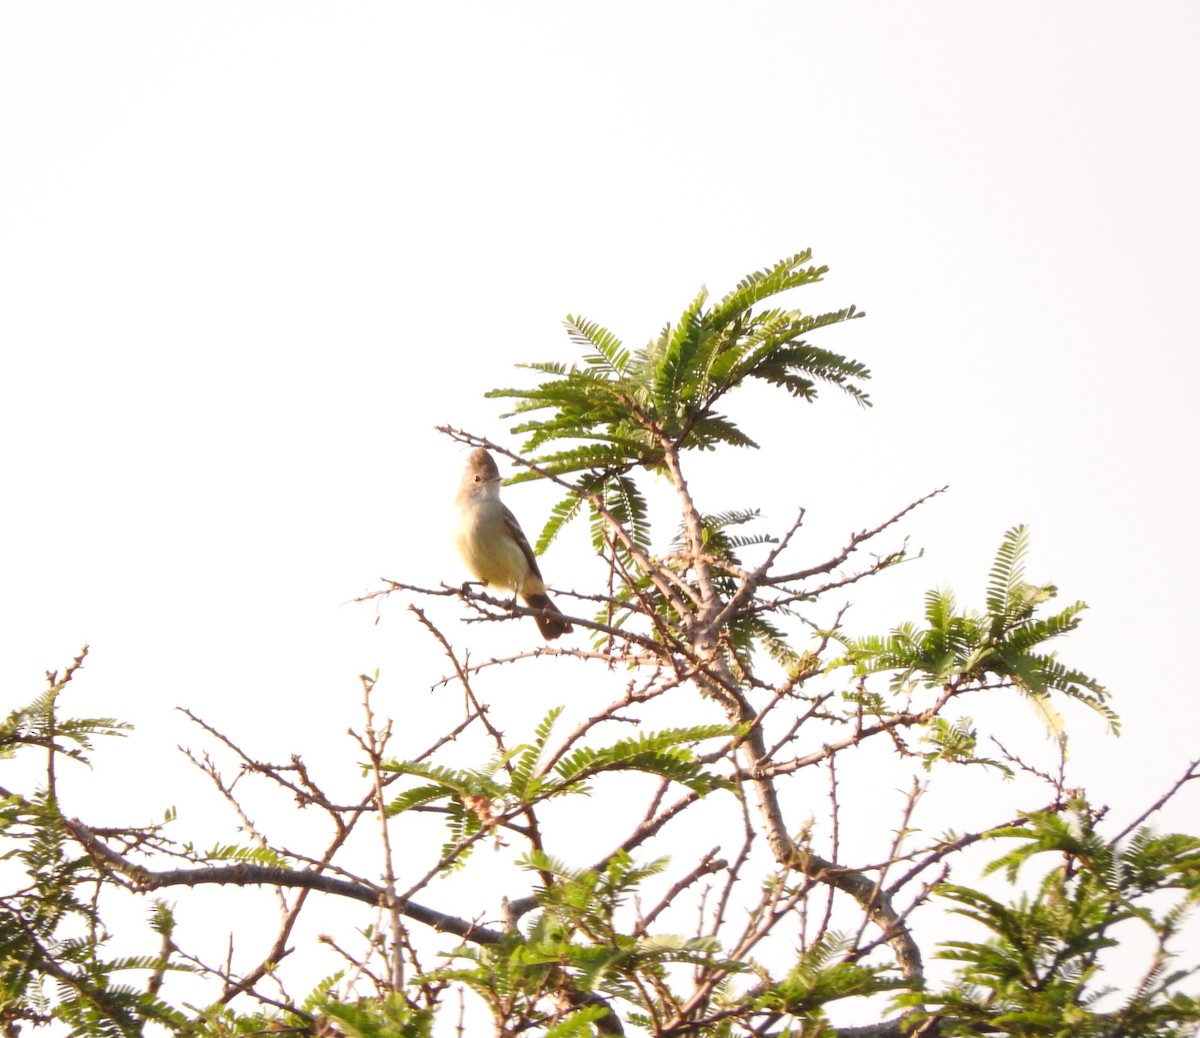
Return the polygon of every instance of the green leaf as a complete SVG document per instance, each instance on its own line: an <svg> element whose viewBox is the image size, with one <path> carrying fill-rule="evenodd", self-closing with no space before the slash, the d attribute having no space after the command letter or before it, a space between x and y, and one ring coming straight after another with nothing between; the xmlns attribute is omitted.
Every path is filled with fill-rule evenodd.
<svg viewBox="0 0 1200 1038"><path fill-rule="evenodd" d="M594 351L585 356L589 363L605 365L614 375L623 375L629 365L629 354L617 337L594 322L568 315L564 322L571 340L588 351Z"/></svg>
<svg viewBox="0 0 1200 1038"><path fill-rule="evenodd" d="M720 737L731 737L736 729L723 725L710 725L639 734L602 748L580 746L557 763L556 772L564 782L576 783L606 771L643 771L673 780L703 794L719 788L730 788L726 780L704 770L684 744Z"/></svg>

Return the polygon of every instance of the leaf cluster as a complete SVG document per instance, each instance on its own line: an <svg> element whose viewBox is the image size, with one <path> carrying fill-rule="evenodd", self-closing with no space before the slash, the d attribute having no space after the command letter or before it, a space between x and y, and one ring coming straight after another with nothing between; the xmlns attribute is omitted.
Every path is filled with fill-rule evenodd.
<svg viewBox="0 0 1200 1038"><path fill-rule="evenodd" d="M613 534L606 515L623 527L634 545L645 549L651 538L645 500L633 476L634 469L665 472L671 457L684 451L757 446L754 440L721 410L728 396L758 380L783 389L798 400L813 401L821 385L836 387L864 406L871 401L860 384L871 376L865 365L808 342L813 331L862 316L853 306L813 316L794 309L755 309L760 303L789 290L820 281L828 268L811 265L811 251L804 251L749 275L714 305L703 288L678 318L643 348L629 351L611 331L583 317L568 316L565 322L569 339L581 351L581 364L550 362L521 365L545 377L537 386L496 389L487 395L516 401L509 416L522 419L512 431L525 437L524 449L530 468L513 481L551 476L570 487L541 531L536 550L543 551L585 504L592 510L592 535L599 547Z"/></svg>
<svg viewBox="0 0 1200 1038"><path fill-rule="evenodd" d="M1156 834L1143 826L1124 839L1105 839L1096 828L1096 813L1080 799L1060 811L1032 813L1022 825L998 829L992 839L1018 841L1015 847L992 862L988 872L1003 872L1013 884L1025 866L1048 860L1049 865L1034 890L1007 901L964 885L944 884L939 892L956 906L953 910L987 932L984 940L947 940L938 956L959 964L956 978L944 991L903 996L900 1004L920 1005L919 1018L937 1018L941 1034L954 1035L1008 1034L1033 1036L1104 1035L1180 1036L1193 1033L1200 1020L1200 1001L1178 988L1198 967L1173 968L1177 942L1186 919L1193 914L1200 892L1200 838L1178 834ZM1127 939L1129 926L1140 926L1149 934L1154 948L1150 965L1137 984L1114 1006L1111 988L1104 985L1105 956Z"/></svg>
<svg viewBox="0 0 1200 1038"><path fill-rule="evenodd" d="M132 973L169 968L157 955L112 957L104 952L109 938L97 905L97 895L108 880L104 870L80 849L58 803L56 769L59 759L86 765L94 736L120 736L131 727L109 718L74 718L59 716L58 699L84 660L86 649L62 675L48 674L48 689L23 708L12 711L0 727L0 751L5 757L35 749L46 754L45 783L24 794L0 788L0 860L16 863L24 880L18 888L0 896L0 1031L14 1035L23 1024L64 1023L74 1035L139 1036L149 1019L170 1026L181 1026L184 1016L150 992L136 989L122 978ZM157 906L153 915L159 929L170 926L166 906Z"/></svg>
<svg viewBox="0 0 1200 1038"><path fill-rule="evenodd" d="M886 636L870 636L848 641L846 654L835 665L852 665L858 674L890 673L892 691L902 691L920 685L928 688L1015 687L1034 700L1054 734L1062 735L1061 721L1049 700L1055 692L1079 701L1104 716L1115 731L1119 721L1107 703L1108 691L1092 677L1061 664L1055 652L1040 651L1044 644L1076 628L1086 604L1077 601L1056 613L1039 616L1040 608L1058 594L1053 584L1035 585L1024 580L1024 565L1030 544L1026 526L1010 528L1002 540L990 575L984 612L960 611L952 591L934 589L925 594L924 625L904 622Z"/></svg>
<svg viewBox="0 0 1200 1038"><path fill-rule="evenodd" d="M387 805L389 815L434 807L445 812L450 837L441 850L448 867L462 867L474 840L484 832L545 801L571 795L588 795L593 780L604 773L633 772L656 776L685 787L702 796L719 789L730 789L728 781L702 766L691 747L702 741L732 736L737 730L726 725L697 726L639 733L604 746L581 746L548 760L548 741L563 708L555 708L539 723L530 742L517 745L494 757L482 769L456 769L415 761L387 761L382 766L384 771L431 780L395 795Z"/></svg>

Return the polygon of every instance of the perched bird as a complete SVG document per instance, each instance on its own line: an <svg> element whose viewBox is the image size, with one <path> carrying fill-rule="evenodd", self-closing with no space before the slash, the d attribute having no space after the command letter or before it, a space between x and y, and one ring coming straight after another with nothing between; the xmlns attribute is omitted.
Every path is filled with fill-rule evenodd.
<svg viewBox="0 0 1200 1038"><path fill-rule="evenodd" d="M485 585L493 585L514 591L532 609L542 610L544 614L535 617L542 635L550 641L572 630L572 626L549 598L532 549L515 517L500 500L500 477L498 468L487 450L478 448L471 452L455 502L458 520L454 535L455 545L469 571Z"/></svg>

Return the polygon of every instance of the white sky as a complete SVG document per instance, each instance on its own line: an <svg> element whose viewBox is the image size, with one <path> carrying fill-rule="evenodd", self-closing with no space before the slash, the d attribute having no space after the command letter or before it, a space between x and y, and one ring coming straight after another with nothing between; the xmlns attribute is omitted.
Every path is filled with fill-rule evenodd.
<svg viewBox="0 0 1200 1038"><path fill-rule="evenodd" d="M1196 329L1200 326L1200 7L1193 3L314 4L309 2L210 3L9 3L0 7L0 457L4 494L0 571L0 681L5 709L29 698L85 641L94 646L73 707L134 720L139 733L95 775L98 795L150 815L190 794L175 742L201 743L172 710L178 704L258 741L264 755L346 753L338 732L357 720L358 673L383 669L381 692L429 708L426 673L441 673L400 608L344 605L383 576L425 584L464 579L444 529L463 453L432 428L446 422L499 438L507 429L485 389L521 382L514 362L571 358L560 318L580 312L641 346L706 284L719 296L744 273L811 245L830 279L792 299L806 310L856 303L869 317L819 340L872 366L872 411L830 395L807 411L779 402L738 414L765 446L697 482L708 509L764 505L775 527L809 507L811 560L937 485L952 489L906 527L927 557L855 597L862 631L918 616L923 589L946 583L974 603L1004 529L1029 521L1035 541L1031 574L1093 607L1062 655L1111 687L1127 733L1115 742L1080 714L1074 765L1122 815L1161 790L1197 752L1194 674L1198 446ZM580 531L546 558L550 583L587 589ZM553 496L521 486L506 498L533 533ZM495 707L514 727L571 692L551 688L530 709L516 693ZM519 635L459 625L449 605L439 614L460 646ZM135 784L135 756L163 781Z"/></svg>

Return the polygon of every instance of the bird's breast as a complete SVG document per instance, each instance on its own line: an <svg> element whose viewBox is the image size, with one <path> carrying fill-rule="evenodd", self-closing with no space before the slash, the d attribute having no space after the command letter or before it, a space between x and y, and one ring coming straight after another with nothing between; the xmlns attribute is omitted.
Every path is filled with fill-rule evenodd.
<svg viewBox="0 0 1200 1038"><path fill-rule="evenodd" d="M455 545L466 566L475 578L488 584L516 591L521 589L528 567L528 563L521 548L507 532L501 507L490 508L485 504L471 506L458 508L458 524L454 538Z"/></svg>

